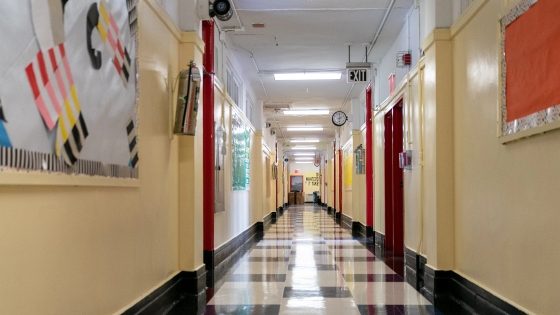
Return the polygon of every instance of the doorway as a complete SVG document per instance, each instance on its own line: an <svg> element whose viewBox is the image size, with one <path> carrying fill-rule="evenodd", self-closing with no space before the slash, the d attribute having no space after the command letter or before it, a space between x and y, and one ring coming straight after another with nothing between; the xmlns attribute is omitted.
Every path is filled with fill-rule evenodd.
<svg viewBox="0 0 560 315"><path fill-rule="evenodd" d="M290 178L290 192L298 191L299 192L303 192L303 176L301 175L291 175Z"/></svg>
<svg viewBox="0 0 560 315"><path fill-rule="evenodd" d="M404 205L403 170L399 166L399 153L403 152L403 115L402 100L384 116L385 131L384 135L385 179L385 246L386 250L392 250L392 254L396 256L404 255Z"/></svg>

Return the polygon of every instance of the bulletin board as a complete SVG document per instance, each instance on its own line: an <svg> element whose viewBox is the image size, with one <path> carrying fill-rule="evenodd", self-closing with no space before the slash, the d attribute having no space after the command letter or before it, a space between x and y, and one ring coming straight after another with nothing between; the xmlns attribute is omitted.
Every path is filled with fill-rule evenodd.
<svg viewBox="0 0 560 315"><path fill-rule="evenodd" d="M501 127L501 137L529 131L533 129L556 126L560 127L557 123L560 119L560 57L560 42L557 37L560 32L560 7L557 0L523 0L500 20L501 38L501 105L500 109Z"/></svg>
<svg viewBox="0 0 560 315"><path fill-rule="evenodd" d="M68 1L52 0L34 0L24 1L0 0L0 100L0 169L5 172L18 171L91 175L122 178L137 178L139 157L137 130L138 126L137 111L138 90L137 59L137 0Z"/></svg>
<svg viewBox="0 0 560 315"><path fill-rule="evenodd" d="M352 174L353 152L351 144L350 146L343 151L344 159L344 182L346 189L351 189L352 187Z"/></svg>
<svg viewBox="0 0 560 315"><path fill-rule="evenodd" d="M242 119L237 112L232 112L232 172L233 190L249 190L250 160L249 161L250 151L250 130L249 128Z"/></svg>

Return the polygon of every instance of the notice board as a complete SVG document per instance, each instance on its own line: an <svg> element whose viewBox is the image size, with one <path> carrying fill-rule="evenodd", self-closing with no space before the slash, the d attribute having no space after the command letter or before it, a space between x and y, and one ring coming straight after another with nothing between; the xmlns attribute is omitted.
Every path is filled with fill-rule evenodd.
<svg viewBox="0 0 560 315"><path fill-rule="evenodd" d="M560 7L557 0L523 0L500 20L501 34L501 120L501 136L507 136L554 124L560 120L560 57L560 42L557 37L560 32Z"/></svg>
<svg viewBox="0 0 560 315"><path fill-rule="evenodd" d="M137 84L137 0L64 1L44 0L15 1L11 0L0 0L0 117L0 170L10 172L64 173L68 174L128 178L137 178L139 157L137 106L138 93Z"/></svg>

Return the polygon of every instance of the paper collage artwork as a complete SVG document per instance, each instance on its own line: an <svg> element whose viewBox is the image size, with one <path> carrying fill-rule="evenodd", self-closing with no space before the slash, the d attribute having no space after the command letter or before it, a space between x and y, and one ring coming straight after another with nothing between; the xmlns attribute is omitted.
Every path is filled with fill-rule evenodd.
<svg viewBox="0 0 560 315"><path fill-rule="evenodd" d="M138 178L137 98L137 15L136 10L137 0L32 0L23 2L8 0L0 0L0 26L4 31L0 35L1 42L0 51L0 171L15 171L19 170L129 178Z"/></svg>

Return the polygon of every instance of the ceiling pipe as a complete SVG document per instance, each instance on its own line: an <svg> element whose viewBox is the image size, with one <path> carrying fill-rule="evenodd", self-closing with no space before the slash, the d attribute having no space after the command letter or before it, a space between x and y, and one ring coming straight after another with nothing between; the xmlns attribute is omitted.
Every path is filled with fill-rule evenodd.
<svg viewBox="0 0 560 315"><path fill-rule="evenodd" d="M377 32L370 46L368 51L367 49L367 53L363 60L367 60L368 55L370 54L380 35L388 18L388 17L392 10L396 1L397 0L392 0L387 9L383 19ZM344 101L341 106L340 110L342 110L346 104L350 95L353 90L355 83L353 83ZM329 132L329 136L333 129L331 127L331 132Z"/></svg>

